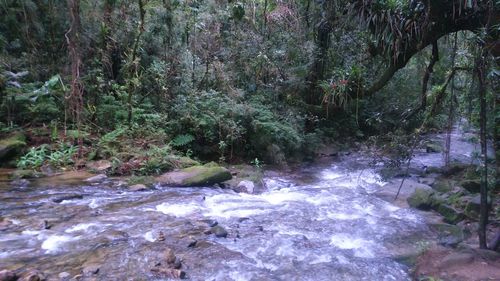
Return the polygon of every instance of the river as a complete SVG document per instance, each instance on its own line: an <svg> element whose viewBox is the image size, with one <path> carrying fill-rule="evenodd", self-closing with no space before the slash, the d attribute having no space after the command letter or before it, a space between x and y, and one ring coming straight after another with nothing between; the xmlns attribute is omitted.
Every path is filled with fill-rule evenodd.
<svg viewBox="0 0 500 281"><path fill-rule="evenodd" d="M309 165L289 174L276 174L266 177L267 191L260 194L246 194L218 188L174 188L158 187L153 191L131 192L111 179L99 184L57 184L31 182L28 186L2 185L0 195L0 216L10 222L0 230L0 269L24 270L30 268L42 271L52 280L63 280L79 274L86 268L93 268L92 273L82 276L82 280L169 280L150 271L162 258L166 249L171 248L182 262L182 269L191 280L411 280L409 268L399 261L402 252L409 247L417 251L425 246L431 234L424 217L417 211L396 206L374 195L386 184L369 164L369 159L352 154L344 156L326 165ZM205 233L216 222L228 231L227 238ZM440 154L428 155L420 152L419 165L438 160Z"/></svg>

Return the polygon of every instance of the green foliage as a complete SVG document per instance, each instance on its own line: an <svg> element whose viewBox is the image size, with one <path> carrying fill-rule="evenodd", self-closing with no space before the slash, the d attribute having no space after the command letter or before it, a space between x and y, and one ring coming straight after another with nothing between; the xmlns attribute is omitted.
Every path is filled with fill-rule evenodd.
<svg viewBox="0 0 500 281"><path fill-rule="evenodd" d="M49 150L47 145L42 145L38 147L31 147L27 153L23 156L20 159L17 163L17 167L21 169L36 169L42 166L44 163L48 155Z"/></svg>
<svg viewBox="0 0 500 281"><path fill-rule="evenodd" d="M21 157L17 163L17 167L21 169L36 169L41 167L46 164L48 164L55 168L64 167L73 164L73 158L77 150L77 147L63 142L55 143L53 149L48 145L43 145L36 147L31 147L27 153Z"/></svg>
<svg viewBox="0 0 500 281"><path fill-rule="evenodd" d="M175 147L182 147L187 145L195 140L194 136L187 134L177 135L171 142L171 145Z"/></svg>

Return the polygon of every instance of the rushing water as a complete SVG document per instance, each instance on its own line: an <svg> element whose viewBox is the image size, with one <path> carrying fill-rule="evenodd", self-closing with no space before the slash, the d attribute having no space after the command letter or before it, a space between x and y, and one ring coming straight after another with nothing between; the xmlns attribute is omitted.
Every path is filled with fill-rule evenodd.
<svg viewBox="0 0 500 281"><path fill-rule="evenodd" d="M339 161L328 166L309 167L289 176L266 177L267 191L256 195L237 193L225 189L203 188L159 188L153 191L129 192L124 188L116 187L112 181L94 185L81 185L53 186L45 184L14 188L2 188L0 195L0 215L13 223L0 229L0 268L23 270L34 267L57 280L58 273L67 272L72 276L79 274L87 266L98 266L101 270L92 277L101 280L166 280L151 273L151 268L160 258L167 247L172 248L183 263L183 269L190 280L410 280L408 268L396 260L402 249L409 246L417 247L429 232L423 218L410 209L399 208L372 195L385 184L376 173L362 164L364 160L351 157L349 161ZM205 233L214 219L229 232L228 238L219 238ZM67 195L81 195L84 197L55 202ZM157 241L161 231L164 235L165 241ZM193 247L187 246L195 240L199 242ZM50 228L44 229L46 219Z"/></svg>

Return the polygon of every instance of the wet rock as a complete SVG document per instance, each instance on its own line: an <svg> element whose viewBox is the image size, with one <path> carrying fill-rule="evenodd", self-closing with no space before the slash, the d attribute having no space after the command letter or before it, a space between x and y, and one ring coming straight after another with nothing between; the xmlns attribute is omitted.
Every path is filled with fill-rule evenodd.
<svg viewBox="0 0 500 281"><path fill-rule="evenodd" d="M412 195L409 196L407 200L408 203L411 207L416 208L422 210L430 210L433 205L433 197L434 191L427 189L420 188L416 188Z"/></svg>
<svg viewBox="0 0 500 281"><path fill-rule="evenodd" d="M20 169L13 171L9 176L10 179L29 179L39 177L41 176L41 174L33 170L18 170Z"/></svg>
<svg viewBox="0 0 500 281"><path fill-rule="evenodd" d="M222 227L218 225L213 227L209 231L217 237L220 238L226 238L228 234L228 232Z"/></svg>
<svg viewBox="0 0 500 281"><path fill-rule="evenodd" d="M108 177L104 174L100 174L95 176L85 179L87 180L84 181L91 183L96 183L104 181Z"/></svg>
<svg viewBox="0 0 500 281"><path fill-rule="evenodd" d="M88 162L86 165L86 166L90 171L100 173L104 172L112 168L112 164L110 161L106 160L98 160L100 161Z"/></svg>
<svg viewBox="0 0 500 281"><path fill-rule="evenodd" d="M0 273L0 281L15 281L19 278L18 277L14 271L6 270L1 270Z"/></svg>
<svg viewBox="0 0 500 281"><path fill-rule="evenodd" d="M149 188L145 187L147 186L143 184L134 184L136 185L129 186L128 190L136 192L141 191L145 191Z"/></svg>
<svg viewBox="0 0 500 281"><path fill-rule="evenodd" d="M11 185L16 187L23 188L27 187L30 183L30 181L26 179L16 179L12 181L11 180Z"/></svg>
<svg viewBox="0 0 500 281"><path fill-rule="evenodd" d="M91 265L86 265L82 270L83 275L85 276L89 276L93 275L98 274L100 270L100 266L96 264L89 264Z"/></svg>
<svg viewBox="0 0 500 281"><path fill-rule="evenodd" d="M61 203L63 201L68 200L83 199L83 195L79 194L69 194L71 195L67 195L61 196L53 199L51 200L55 203Z"/></svg>
<svg viewBox="0 0 500 281"><path fill-rule="evenodd" d="M158 266L153 268L152 267L151 272L152 272L159 275L162 275L168 278L177 279L184 279L186 278L186 274L184 271L177 269L169 268L165 268Z"/></svg>
<svg viewBox="0 0 500 281"><path fill-rule="evenodd" d="M25 135L21 132L16 132L5 138L0 140L0 163L4 164L9 162L9 160L21 154L26 147L26 139Z"/></svg>
<svg viewBox="0 0 500 281"><path fill-rule="evenodd" d="M167 248L164 253L164 259L167 263L168 264L172 264L176 261L176 257L174 252L173 249L169 248Z"/></svg>
<svg viewBox="0 0 500 281"><path fill-rule="evenodd" d="M209 227L213 227L218 225L218 222L215 220L209 219L207 220L203 220Z"/></svg>
<svg viewBox="0 0 500 281"><path fill-rule="evenodd" d="M465 180L461 181L459 185L468 191L472 193L479 193L480 191L480 185L481 187L480 179L471 179L473 180L468 179L470 180Z"/></svg>
<svg viewBox="0 0 500 281"><path fill-rule="evenodd" d="M241 217L243 218L238 218L238 222L241 223L250 219L247 217Z"/></svg>
<svg viewBox="0 0 500 281"><path fill-rule="evenodd" d="M46 279L45 275L41 272L37 270L28 270L28 271L20 275L22 276L17 280L20 281L45 281Z"/></svg>
<svg viewBox="0 0 500 281"><path fill-rule="evenodd" d="M243 180L241 181L240 181L236 188L238 192L242 192L250 194L252 194L254 193L255 185L252 181L247 180Z"/></svg>
<svg viewBox="0 0 500 281"><path fill-rule="evenodd" d="M198 241L195 239L191 237L190 237L187 242L187 247L189 248L194 247L196 246Z"/></svg>
<svg viewBox="0 0 500 281"><path fill-rule="evenodd" d="M58 276L61 280L65 280L69 279L71 275L67 272L62 272L58 274Z"/></svg>
<svg viewBox="0 0 500 281"><path fill-rule="evenodd" d="M157 178L157 182L163 185L170 186L188 187L189 186L210 186L228 180L232 178L231 174L225 167L221 167L214 163L209 163L202 166L195 166L177 171L167 173Z"/></svg>
<svg viewBox="0 0 500 281"><path fill-rule="evenodd" d="M157 241L165 241L166 238L164 233L161 231L160 231L158 236L156 240Z"/></svg>
<svg viewBox="0 0 500 281"><path fill-rule="evenodd" d="M43 229L50 229L52 227L52 223L51 225L47 220L43 220L40 225L40 228Z"/></svg>

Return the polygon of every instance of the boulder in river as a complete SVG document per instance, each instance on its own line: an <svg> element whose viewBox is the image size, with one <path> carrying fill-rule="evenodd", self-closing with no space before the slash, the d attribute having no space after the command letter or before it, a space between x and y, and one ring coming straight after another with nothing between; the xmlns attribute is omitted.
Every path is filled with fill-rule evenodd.
<svg viewBox="0 0 500 281"><path fill-rule="evenodd" d="M146 185L142 184L134 184L136 185L129 186L128 190L129 189L131 191L146 191L148 189Z"/></svg>
<svg viewBox="0 0 500 281"><path fill-rule="evenodd" d="M14 271L6 270L1 270L0 273L0 281L15 281L19 278L18 277Z"/></svg>
<svg viewBox="0 0 500 281"><path fill-rule="evenodd" d="M16 132L3 139L0 139L0 163L5 164L11 159L21 154L26 147L26 138L24 134L20 132Z"/></svg>
<svg viewBox="0 0 500 281"><path fill-rule="evenodd" d="M422 210L430 210L433 205L433 199L434 191L428 189L420 188L416 188L412 195L409 196L407 200L408 203L411 207L416 208Z"/></svg>
<svg viewBox="0 0 500 281"><path fill-rule="evenodd" d="M221 226L220 225L216 225L210 229L210 232L216 236L217 237L222 238L226 238L228 234L228 232Z"/></svg>
<svg viewBox="0 0 500 281"><path fill-rule="evenodd" d="M232 177L231 173L227 169L216 164L212 162L201 166L195 166L172 172L168 172L157 178L157 180L160 184L168 186L188 187L193 186L208 186L223 182L223 181L230 180Z"/></svg>
<svg viewBox="0 0 500 281"><path fill-rule="evenodd" d="M247 180L243 180L239 182L236 188L238 192L242 192L250 194L252 194L254 193L255 185L252 181Z"/></svg>

